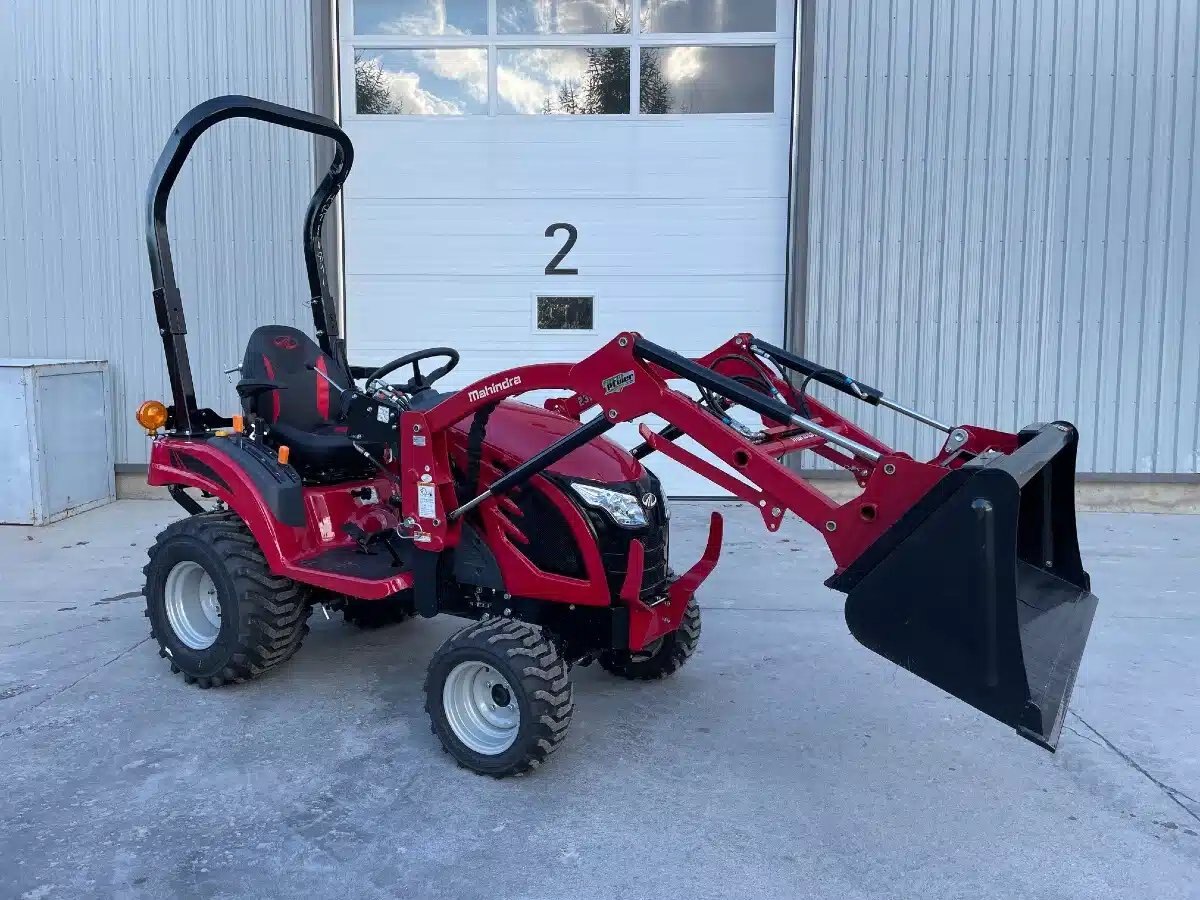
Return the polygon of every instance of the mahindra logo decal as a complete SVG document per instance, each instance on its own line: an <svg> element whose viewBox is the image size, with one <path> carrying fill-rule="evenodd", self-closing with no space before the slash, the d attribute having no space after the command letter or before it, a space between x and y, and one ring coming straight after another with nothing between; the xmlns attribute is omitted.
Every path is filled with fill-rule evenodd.
<svg viewBox="0 0 1200 900"><path fill-rule="evenodd" d="M634 384L635 380L635 371L629 371L617 374L609 378L605 379L601 383L606 395L612 394L623 390Z"/></svg>
<svg viewBox="0 0 1200 900"><path fill-rule="evenodd" d="M485 386L479 389L468 392L468 400L472 402L483 399L496 394L507 391L522 384L522 380L520 376L513 376Z"/></svg>
<svg viewBox="0 0 1200 900"><path fill-rule="evenodd" d="M275 346L287 351L295 350L299 347L299 343L294 337L284 335L274 338L272 342Z"/></svg>

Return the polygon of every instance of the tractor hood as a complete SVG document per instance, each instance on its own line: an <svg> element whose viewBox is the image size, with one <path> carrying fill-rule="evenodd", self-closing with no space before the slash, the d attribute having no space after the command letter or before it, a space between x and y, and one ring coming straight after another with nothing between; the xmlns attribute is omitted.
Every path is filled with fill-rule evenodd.
<svg viewBox="0 0 1200 900"><path fill-rule="evenodd" d="M512 400L505 400L499 404L490 417L486 433L486 444L511 460L513 464L527 460L579 427L579 423L547 410ZM602 436L577 449L549 467L549 471L565 477L608 483L636 481L642 477L645 469L626 449ZM469 417L455 425L454 429L465 442L472 422Z"/></svg>

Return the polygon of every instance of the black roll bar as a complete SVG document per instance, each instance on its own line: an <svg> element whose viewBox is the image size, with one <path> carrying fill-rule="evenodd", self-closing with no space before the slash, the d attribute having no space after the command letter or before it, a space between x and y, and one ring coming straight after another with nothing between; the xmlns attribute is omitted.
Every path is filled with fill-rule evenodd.
<svg viewBox="0 0 1200 900"><path fill-rule="evenodd" d="M167 223L168 198L187 157L200 136L211 127L230 118L250 118L332 139L337 145L329 171L318 186L308 206L304 224L304 252L315 332L322 350L345 366L345 353L326 276L321 237L326 212L342 186L353 164L354 150L348 135L332 120L319 115L246 96L231 95L212 98L196 106L180 120L159 157L150 180L147 197L147 239L155 309L173 395L172 428L186 434L209 425L203 411L198 410L185 338L186 330L184 313L173 266Z"/></svg>

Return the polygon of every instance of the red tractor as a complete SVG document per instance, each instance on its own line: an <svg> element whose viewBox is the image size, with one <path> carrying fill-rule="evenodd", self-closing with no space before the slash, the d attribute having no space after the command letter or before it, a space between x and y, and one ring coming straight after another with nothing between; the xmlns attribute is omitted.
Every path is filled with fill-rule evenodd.
<svg viewBox="0 0 1200 900"><path fill-rule="evenodd" d="M350 171L354 150L346 134L328 118L233 95L204 102L182 118L157 163L148 194L148 235L154 299L174 404L144 403L137 419L153 434L149 483L165 486L189 515L160 533L145 570L147 614L161 653L188 682L207 688L249 679L287 660L299 649L313 605L343 609L347 619L370 624L447 613L469 621L434 654L424 688L433 732L457 761L474 771L500 777L534 769L563 743L572 714L571 666L593 661L628 679L661 679L687 663L700 638L700 609L694 596L719 560L723 520L714 512L702 558L680 572L669 565L667 499L644 459L661 452L757 508L772 533L790 511L822 533L837 565L826 585L848 594L845 618L859 642L1052 750L1055 746L1097 603L1080 560L1074 517L1075 428L1061 421L1013 433L944 424L892 402L878 389L743 333L700 359L687 359L629 330L579 362L516 367L445 394L434 386L458 364L459 354L446 346L410 353L374 370L348 365L326 281L320 239L325 213ZM184 315L169 250L167 196L193 144L206 129L233 116L252 118L331 138L338 149L307 211L304 244L316 341L293 327L263 326L251 334L236 387L244 410L228 419L197 405L186 348ZM945 432L944 449L926 463L897 452L808 394L813 381ZM840 506L779 461L806 450L850 471L863 492ZM669 423L630 452L603 437L613 426L651 414ZM677 445L687 434L726 464L719 468ZM558 392L540 408L514 399L529 392ZM750 428L730 414L738 406L762 422ZM690 381L699 400L671 386ZM426 374L421 362L444 361Z"/></svg>

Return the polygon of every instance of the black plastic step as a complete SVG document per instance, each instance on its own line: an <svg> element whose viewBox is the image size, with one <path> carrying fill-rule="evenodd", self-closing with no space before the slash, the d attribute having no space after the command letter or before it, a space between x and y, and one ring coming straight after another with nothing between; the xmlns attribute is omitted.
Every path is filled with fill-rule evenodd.
<svg viewBox="0 0 1200 900"><path fill-rule="evenodd" d="M407 565L396 566L391 556L386 550L380 549L373 552L365 553L355 548L336 548L306 560L299 564L301 568L331 574L360 578L370 580L384 580L408 571Z"/></svg>

